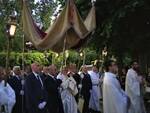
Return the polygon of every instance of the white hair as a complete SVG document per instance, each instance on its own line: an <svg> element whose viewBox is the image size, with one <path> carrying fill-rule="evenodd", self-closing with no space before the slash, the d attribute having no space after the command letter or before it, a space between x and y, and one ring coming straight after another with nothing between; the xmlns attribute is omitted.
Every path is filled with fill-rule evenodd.
<svg viewBox="0 0 150 113"><path fill-rule="evenodd" d="M14 72L16 69L20 69L20 66L14 66L13 69Z"/></svg>

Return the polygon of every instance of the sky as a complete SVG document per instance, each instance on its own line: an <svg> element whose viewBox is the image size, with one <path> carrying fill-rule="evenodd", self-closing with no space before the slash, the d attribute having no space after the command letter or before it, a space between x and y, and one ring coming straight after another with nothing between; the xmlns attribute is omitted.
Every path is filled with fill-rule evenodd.
<svg viewBox="0 0 150 113"><path fill-rule="evenodd" d="M54 15L58 14L57 17L59 14L58 13L61 7L61 5L58 5L58 6L53 15L54 16L51 16L52 22L51 23L53 23L53 21L54 21L56 17ZM40 0L34 0L35 3L39 1L42 1ZM53 0L55 2L58 0Z"/></svg>

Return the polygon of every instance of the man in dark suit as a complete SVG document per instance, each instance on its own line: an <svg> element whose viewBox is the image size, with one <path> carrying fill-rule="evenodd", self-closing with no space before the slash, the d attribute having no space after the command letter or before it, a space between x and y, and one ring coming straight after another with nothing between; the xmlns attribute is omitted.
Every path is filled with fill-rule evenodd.
<svg viewBox="0 0 150 113"><path fill-rule="evenodd" d="M47 106L49 113L64 113L63 108L61 97L58 89L62 81L57 79L56 80L57 73L56 69L57 70L55 65L52 65L48 67L48 75L46 79L45 80L45 89L47 90L48 94L48 101Z"/></svg>
<svg viewBox="0 0 150 113"><path fill-rule="evenodd" d="M22 81L21 74L20 66L14 66L13 69L13 75L9 80L8 78L8 82L15 92L16 98L16 102L14 107L12 111L12 113L24 113L24 100L23 102L24 98L24 94Z"/></svg>
<svg viewBox="0 0 150 113"><path fill-rule="evenodd" d="M84 100L83 113L89 113L90 112L89 109L89 102L91 94L90 92L92 88L92 82L89 74L88 73L87 67L86 66L82 66L82 71L81 78L82 82L81 95L83 96Z"/></svg>
<svg viewBox="0 0 150 113"><path fill-rule="evenodd" d="M47 102L47 94L45 88L44 89L43 77L42 77L39 75L40 71L40 65L38 63L34 63L32 64L31 65L32 73L27 76L25 82L25 90L26 104L26 108L28 113L47 113L46 104L47 104L46 100Z"/></svg>

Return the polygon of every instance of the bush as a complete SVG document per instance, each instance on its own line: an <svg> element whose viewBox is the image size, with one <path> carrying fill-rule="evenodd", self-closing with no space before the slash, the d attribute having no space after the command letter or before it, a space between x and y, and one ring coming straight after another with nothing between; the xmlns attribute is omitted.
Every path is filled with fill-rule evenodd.
<svg viewBox="0 0 150 113"><path fill-rule="evenodd" d="M25 65L29 65L34 62L38 62L43 65L48 65L52 64L52 62L58 66L59 68L62 64L63 59L63 55L62 54L58 54L60 55L58 56L52 52L45 53L37 52L30 52L28 53L24 53L24 63ZM22 66L22 58L23 54L21 53L15 52L11 52L10 57L10 63L9 61L10 67L13 67L14 65L18 65ZM82 60L84 60L80 58L79 53L78 53L74 51L69 51L69 56L67 60L67 64L71 63L75 63L80 66L82 65ZM96 56L96 52L92 51L87 51L86 54L86 64L91 64L91 61L95 60L97 55ZM5 52L1 52L0 55L0 64L1 66L5 66L6 62L6 54Z"/></svg>

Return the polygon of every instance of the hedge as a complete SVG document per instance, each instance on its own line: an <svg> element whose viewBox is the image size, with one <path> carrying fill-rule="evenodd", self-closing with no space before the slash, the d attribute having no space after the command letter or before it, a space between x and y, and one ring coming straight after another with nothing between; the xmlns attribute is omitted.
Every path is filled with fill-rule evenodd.
<svg viewBox="0 0 150 113"><path fill-rule="evenodd" d="M58 57L56 54L55 54L51 52L46 53L36 52L27 52L29 53L24 53L24 63L25 65L29 65L33 62L38 62L43 65L48 65L52 64L52 62L58 66L59 67L61 66L63 58L63 55L61 54L60 53ZM22 63L22 53L15 52L11 52L10 57L10 63L9 61L10 67L13 67L15 65L20 65L21 67ZM67 60L67 64L71 63L75 63L81 65L83 60L84 59L80 58L79 53L73 51L69 51L69 56ZM90 63L94 60L96 60L97 56L96 52L92 51L87 51L86 54L86 64L92 64ZM1 52L0 55L0 66L5 66L6 62L6 54L5 52Z"/></svg>

